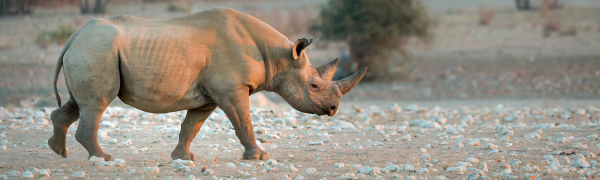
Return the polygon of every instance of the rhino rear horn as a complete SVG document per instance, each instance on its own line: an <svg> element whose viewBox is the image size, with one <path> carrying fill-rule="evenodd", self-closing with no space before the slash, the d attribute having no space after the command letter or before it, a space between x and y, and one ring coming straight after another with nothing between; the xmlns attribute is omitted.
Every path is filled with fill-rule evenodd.
<svg viewBox="0 0 600 180"><path fill-rule="evenodd" d="M332 61L327 64L321 66L316 69L321 77L324 79L328 80L332 80L336 72L337 64L338 64L338 60L336 57L336 59Z"/></svg>
<svg viewBox="0 0 600 180"><path fill-rule="evenodd" d="M341 94L343 95L347 93L354 87L355 87L365 74L366 73L368 68L366 67L362 67L361 69L352 75L341 80L335 82L339 89Z"/></svg>

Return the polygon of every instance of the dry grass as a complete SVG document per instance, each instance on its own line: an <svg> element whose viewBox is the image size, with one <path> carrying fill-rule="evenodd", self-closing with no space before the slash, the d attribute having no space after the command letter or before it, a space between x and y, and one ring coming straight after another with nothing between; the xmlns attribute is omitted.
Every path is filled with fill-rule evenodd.
<svg viewBox="0 0 600 180"><path fill-rule="evenodd" d="M57 44L61 45L65 44L67 40L77 29L70 25L60 25L57 30L44 31L37 35L36 42L42 49L48 49L48 46L53 43L57 43Z"/></svg>

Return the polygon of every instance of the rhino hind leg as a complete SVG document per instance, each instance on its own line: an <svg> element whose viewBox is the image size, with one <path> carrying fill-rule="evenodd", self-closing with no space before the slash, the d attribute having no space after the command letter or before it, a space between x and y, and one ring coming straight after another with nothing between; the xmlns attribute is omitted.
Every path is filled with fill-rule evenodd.
<svg viewBox="0 0 600 180"><path fill-rule="evenodd" d="M87 150L89 154L88 158L94 156L99 157L103 157L106 161L110 161L114 160L111 155L105 154L99 145L97 137L101 116L107 106L98 106L94 107L81 107L82 109L80 117L80 121L75 136L77 141Z"/></svg>
<svg viewBox="0 0 600 180"><path fill-rule="evenodd" d="M64 158L68 157L67 156L66 145L66 136L69 126L79 118L79 108L77 104L72 97L66 104L59 108L53 111L51 115L51 119L53 123L54 130L53 132L53 136L48 140L48 144L50 148L56 153L60 155Z"/></svg>
<svg viewBox="0 0 600 180"><path fill-rule="evenodd" d="M120 82L119 60L118 56L111 57L109 53L92 53L83 51L72 51L73 54L66 53L64 65L65 78L67 81L68 87L80 109L79 114L79 121L77 130L75 134L75 138L88 152L90 156L102 157L107 161L113 160L112 156L104 153L99 144L97 137L102 115L108 106L117 96L120 90Z"/></svg>
<svg viewBox="0 0 600 180"><path fill-rule="evenodd" d="M199 108L188 110L185 119L181 125L181 129L179 135L179 142L174 150L171 154L171 158L174 160L178 159L195 161L197 160L195 155L189 151L190 144L193 140L205 121L216 108L216 105L212 104L208 104Z"/></svg>

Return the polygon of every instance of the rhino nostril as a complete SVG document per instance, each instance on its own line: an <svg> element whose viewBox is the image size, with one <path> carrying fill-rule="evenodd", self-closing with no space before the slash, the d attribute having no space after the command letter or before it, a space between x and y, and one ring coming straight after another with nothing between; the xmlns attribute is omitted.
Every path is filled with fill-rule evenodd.
<svg viewBox="0 0 600 180"><path fill-rule="evenodd" d="M335 112L336 110L336 106L332 106L328 109L330 109L330 111Z"/></svg>

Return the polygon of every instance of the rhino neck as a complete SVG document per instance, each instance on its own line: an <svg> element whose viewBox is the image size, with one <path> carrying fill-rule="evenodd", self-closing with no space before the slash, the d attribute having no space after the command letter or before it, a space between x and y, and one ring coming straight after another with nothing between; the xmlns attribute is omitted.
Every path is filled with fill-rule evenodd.
<svg viewBox="0 0 600 180"><path fill-rule="evenodd" d="M289 65L291 62L292 57L291 50L291 46L285 46L280 47L265 47L260 51L263 52L263 57L265 68L265 82L258 88L261 90L265 90L271 92L275 92L278 86L283 79L282 73L286 72L290 68ZM287 43L291 45L291 42Z"/></svg>

